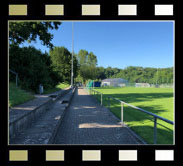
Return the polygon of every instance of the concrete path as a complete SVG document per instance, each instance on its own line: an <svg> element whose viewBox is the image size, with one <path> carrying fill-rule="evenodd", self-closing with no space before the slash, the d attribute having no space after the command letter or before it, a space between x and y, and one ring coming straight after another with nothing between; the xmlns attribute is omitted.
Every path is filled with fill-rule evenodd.
<svg viewBox="0 0 183 166"><path fill-rule="evenodd" d="M135 137L128 131L126 127L122 127L120 123L108 109L101 106L96 101L92 96L88 95L84 89L77 89L71 103L71 104L65 115L65 116L59 129L55 140L55 144L101 144L99 145L106 144L114 145L117 144L139 144Z"/></svg>

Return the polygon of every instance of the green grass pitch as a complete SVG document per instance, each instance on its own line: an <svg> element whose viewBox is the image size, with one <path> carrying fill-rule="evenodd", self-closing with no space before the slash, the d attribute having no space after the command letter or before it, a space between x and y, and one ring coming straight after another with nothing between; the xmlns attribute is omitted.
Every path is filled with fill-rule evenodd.
<svg viewBox="0 0 183 166"><path fill-rule="evenodd" d="M174 103L173 88L151 88L133 87L113 88L96 88L94 89L103 93L103 105L107 107L108 103L107 96L111 96L115 98L119 99L132 105L136 106L153 113L163 117L172 121L174 121ZM153 117L140 111L125 105L124 108L124 122L134 131L149 144L153 144L154 137L154 124ZM161 120L157 120L157 144L173 144L174 136L174 126L165 122ZM111 105L110 110L119 118L121 118L121 110L120 103L111 99ZM100 98L98 95L98 101Z"/></svg>

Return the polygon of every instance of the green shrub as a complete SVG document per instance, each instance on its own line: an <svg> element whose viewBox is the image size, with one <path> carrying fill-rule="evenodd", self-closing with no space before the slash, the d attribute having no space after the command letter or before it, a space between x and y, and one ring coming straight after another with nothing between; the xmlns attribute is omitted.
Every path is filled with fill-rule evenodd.
<svg viewBox="0 0 183 166"><path fill-rule="evenodd" d="M9 68L14 71L18 73L20 86L24 89L32 90L35 92L39 91L38 90L39 84L43 85L45 89L52 87L53 87L58 84L58 82L62 81L62 80L55 71L52 70L51 66L51 62L50 58L47 53L43 53L39 50L33 47L25 47L21 48L17 46L13 45L10 45L9 56ZM12 77L14 76L10 75L10 80L14 79Z"/></svg>

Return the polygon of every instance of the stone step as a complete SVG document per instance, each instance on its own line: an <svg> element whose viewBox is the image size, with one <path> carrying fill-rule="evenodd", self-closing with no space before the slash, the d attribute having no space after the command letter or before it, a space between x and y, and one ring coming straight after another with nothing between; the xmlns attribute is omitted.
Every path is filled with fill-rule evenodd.
<svg viewBox="0 0 183 166"><path fill-rule="evenodd" d="M72 89L68 89L64 90L61 90L57 92L54 93L55 97L54 98L49 96L50 95L37 95L35 96L36 98L23 104L13 107L9 112L9 137L10 139L15 137L21 132L25 130L30 126L31 126L32 122L38 118L47 111L48 111L51 105L55 102L61 97L68 93Z"/></svg>
<svg viewBox="0 0 183 166"><path fill-rule="evenodd" d="M58 129L61 124L61 122L68 107L72 99L72 97L75 91L75 89L71 90L65 95L56 100L50 107L49 110L37 119L33 121L32 126L21 132L15 137L10 139L9 142L10 140L9 144L23 144L30 145L35 144L33 145L46 144L50 144L53 142ZM66 103L62 104L63 99L64 100L68 100L68 103Z"/></svg>

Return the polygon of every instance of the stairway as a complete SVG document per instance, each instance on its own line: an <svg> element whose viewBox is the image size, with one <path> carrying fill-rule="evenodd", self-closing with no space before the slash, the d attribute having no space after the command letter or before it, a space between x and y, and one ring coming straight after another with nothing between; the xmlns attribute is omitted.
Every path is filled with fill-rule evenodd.
<svg viewBox="0 0 183 166"><path fill-rule="evenodd" d="M47 101L46 103L47 107L45 108L45 105L40 106L47 110L45 110L37 117L33 119L29 117L29 121L32 123L28 125L27 124L25 129L17 133L14 136L10 137L9 142L10 145L15 144L25 144L27 145L32 144L36 145L43 144L51 144L54 139L55 136L63 118L66 111L72 99L72 97L75 91L75 87L73 90L70 90L66 93L58 98L57 99L57 94L56 96L52 95L52 99ZM32 115L27 115L30 116Z"/></svg>

